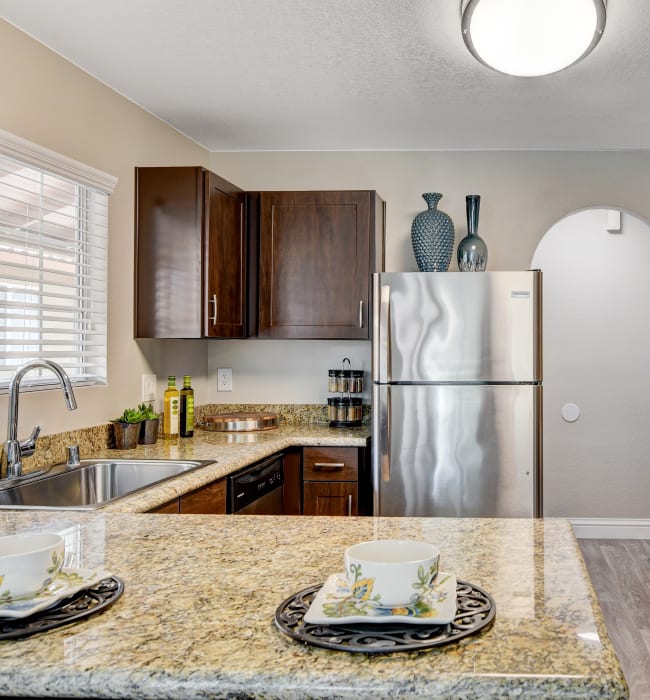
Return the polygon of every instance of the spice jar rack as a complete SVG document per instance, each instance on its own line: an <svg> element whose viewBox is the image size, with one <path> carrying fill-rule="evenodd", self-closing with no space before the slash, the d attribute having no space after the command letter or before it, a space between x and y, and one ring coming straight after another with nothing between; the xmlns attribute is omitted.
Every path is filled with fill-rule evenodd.
<svg viewBox="0 0 650 700"><path fill-rule="evenodd" d="M361 426L362 422L363 409L361 397L352 397L351 394L360 394L363 390L363 370L351 370L349 357L342 360L342 369L329 369L328 388L329 393L338 393L339 397L328 397L328 415L330 427L356 427Z"/></svg>

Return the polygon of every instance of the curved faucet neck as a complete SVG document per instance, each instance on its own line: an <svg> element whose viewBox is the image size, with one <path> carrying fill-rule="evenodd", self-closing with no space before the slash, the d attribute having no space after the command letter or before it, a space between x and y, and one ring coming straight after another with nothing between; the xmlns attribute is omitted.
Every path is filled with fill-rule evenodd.
<svg viewBox="0 0 650 700"><path fill-rule="evenodd" d="M49 360L40 359L28 362L17 369L10 383L9 390L9 402L6 451L7 465L7 476L19 476L22 470L21 455L22 450L27 454L32 454L34 450L34 444L38 431L33 432L32 437L23 446L17 438L18 426L18 415L20 384L23 377L30 370L39 368L48 369L56 375L62 389L68 410L74 410L77 406L71 383L63 368L56 363Z"/></svg>

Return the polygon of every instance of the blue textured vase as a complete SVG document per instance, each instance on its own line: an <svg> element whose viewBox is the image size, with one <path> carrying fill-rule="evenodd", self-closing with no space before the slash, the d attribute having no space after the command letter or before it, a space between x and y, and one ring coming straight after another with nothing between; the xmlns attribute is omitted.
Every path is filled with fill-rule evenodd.
<svg viewBox="0 0 650 700"><path fill-rule="evenodd" d="M488 254L487 243L477 234L480 203L480 195L466 195L466 202L467 222L468 232L467 236L460 241L457 250L457 257L458 267L460 271L483 271L486 269Z"/></svg>
<svg viewBox="0 0 650 700"><path fill-rule="evenodd" d="M454 226L450 217L444 212L437 209L438 202L443 196L439 193L425 193L421 195L427 203L428 210L421 212L414 218L411 229L411 240L419 271L447 271L453 254L454 234Z"/></svg>

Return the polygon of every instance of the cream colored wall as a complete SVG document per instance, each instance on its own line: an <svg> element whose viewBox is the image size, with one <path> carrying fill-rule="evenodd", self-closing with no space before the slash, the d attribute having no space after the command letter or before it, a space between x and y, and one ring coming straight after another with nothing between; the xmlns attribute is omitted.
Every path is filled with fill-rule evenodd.
<svg viewBox="0 0 650 700"><path fill-rule="evenodd" d="M427 206L420 194L432 191L444 193L439 208L450 214L455 224L457 242L466 234L465 194L476 193L482 195L479 230L489 246L489 270L529 268L535 248L546 231L567 213L594 205L618 207L650 217L650 153L644 152L291 152L211 153L211 169L246 190L300 189L376 189L387 203L386 265L389 271L417 270L410 242L410 228L413 217ZM262 386L277 401L324 401L327 395L324 377L341 355L356 355L365 369L370 367L370 343L351 342L334 345L325 341L311 341L309 361L314 371L301 373L299 381L291 381L292 368L304 366L304 346L294 341L209 341L209 401L220 403L254 401ZM233 393L216 392L216 368L233 366Z"/></svg>
<svg viewBox="0 0 650 700"><path fill-rule="evenodd" d="M544 469L545 473L544 512L547 516L634 518L649 518L650 473L648 459L650 452L650 373L647 368L650 355L650 327L646 321L650 311L650 280L646 264L650 256L650 224L626 211L622 212L620 232L606 231L606 210L596 208L573 213L553 226L540 242L532 260L544 270ZM562 409L569 402L577 405L581 414L572 422L564 419Z"/></svg>
<svg viewBox="0 0 650 700"><path fill-rule="evenodd" d="M205 150L5 22L0 21L0 90L2 105L0 109L0 128L118 177L118 184L110 199L108 329L108 386L81 388L76 391L78 410L67 413L60 391L23 393L20 400L20 437L26 437L34 424L39 423L44 434L100 424L141 400L141 373L155 372L159 376L160 394L166 373L193 374L196 391L201 394L208 379L205 341L136 341L132 339L133 297L134 165L206 165L209 157ZM7 398L0 395L0 434L6 424Z"/></svg>

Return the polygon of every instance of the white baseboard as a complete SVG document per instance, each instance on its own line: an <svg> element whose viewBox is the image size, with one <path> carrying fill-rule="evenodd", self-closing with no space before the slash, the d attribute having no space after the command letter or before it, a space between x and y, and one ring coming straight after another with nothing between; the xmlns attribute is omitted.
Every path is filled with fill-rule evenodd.
<svg viewBox="0 0 650 700"><path fill-rule="evenodd" d="M569 521L573 527L576 537L581 538L626 539L650 539L650 519L624 519L602 518L570 518Z"/></svg>

